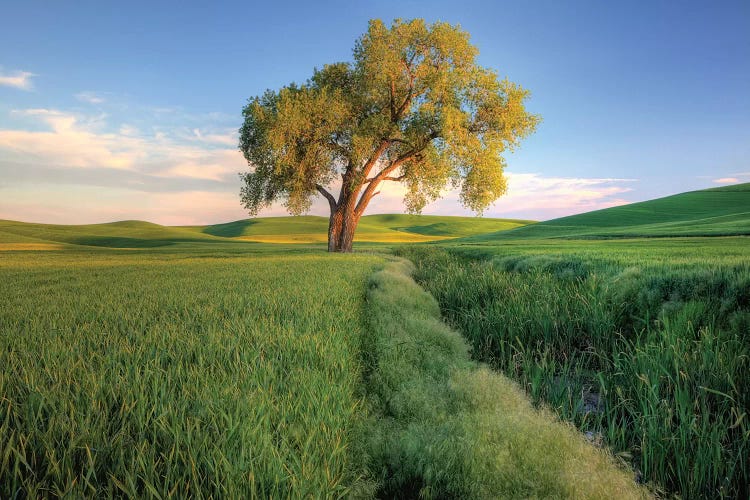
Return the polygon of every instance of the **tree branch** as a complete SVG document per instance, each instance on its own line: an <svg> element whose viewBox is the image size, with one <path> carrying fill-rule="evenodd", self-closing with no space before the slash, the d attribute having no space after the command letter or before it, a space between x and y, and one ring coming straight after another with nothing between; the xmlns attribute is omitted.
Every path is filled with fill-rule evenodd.
<svg viewBox="0 0 750 500"><path fill-rule="evenodd" d="M322 186L320 184L316 184L317 191L321 194L328 200L331 212L335 211L337 207L337 203L333 195Z"/></svg>
<svg viewBox="0 0 750 500"><path fill-rule="evenodd" d="M355 210L355 216L360 217L373 197L381 193L378 191L373 192L369 189L366 189L358 201Z"/></svg>
<svg viewBox="0 0 750 500"><path fill-rule="evenodd" d="M400 176L395 177L391 176L388 176L378 179L376 175L376 177L366 179L364 183L362 184L366 184L376 180L385 181L400 181L405 179L406 175L405 174Z"/></svg>
<svg viewBox="0 0 750 500"><path fill-rule="evenodd" d="M382 139L378 147L373 154L368 160L364 166L362 170L362 175L366 177L369 173L372 168L379 158L387 148L390 143L388 139Z"/></svg>

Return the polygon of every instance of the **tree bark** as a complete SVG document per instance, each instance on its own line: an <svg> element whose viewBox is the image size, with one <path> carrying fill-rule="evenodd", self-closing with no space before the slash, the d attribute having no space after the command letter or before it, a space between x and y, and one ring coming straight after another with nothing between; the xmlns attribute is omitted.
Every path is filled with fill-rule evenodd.
<svg viewBox="0 0 750 500"><path fill-rule="evenodd" d="M338 203L332 194L327 191L323 186L316 184L316 188L329 202L330 211L328 233L328 252L334 252L339 251L339 245L343 220L342 213L340 209L342 204ZM343 198L344 192L343 188L340 197Z"/></svg>
<svg viewBox="0 0 750 500"><path fill-rule="evenodd" d="M349 183L349 176L345 174L338 202L334 203L330 203L331 213L329 218L328 247L328 252L343 252L347 253L352 251L353 241L354 234L359 220L359 215L356 209L359 193L361 187L352 189Z"/></svg>
<svg viewBox="0 0 750 500"><path fill-rule="evenodd" d="M338 252L342 226L342 219L341 214L334 210L331 214L329 218L328 241L328 252Z"/></svg>
<svg viewBox="0 0 750 500"><path fill-rule="evenodd" d="M340 198L335 211L331 217L334 231L331 235L334 239L329 241L329 251L342 252L351 252L352 248L353 238L358 219L354 217L356 201L359 189L353 190L345 185L342 190Z"/></svg>
<svg viewBox="0 0 750 500"><path fill-rule="evenodd" d="M339 252L351 252L353 245L353 238L360 218L354 213L353 207L350 212L344 215L343 223L339 241Z"/></svg>

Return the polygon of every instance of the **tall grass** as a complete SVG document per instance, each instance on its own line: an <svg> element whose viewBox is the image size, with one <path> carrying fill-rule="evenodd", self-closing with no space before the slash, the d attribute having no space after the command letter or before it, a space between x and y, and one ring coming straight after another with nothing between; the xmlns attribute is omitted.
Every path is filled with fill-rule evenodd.
<svg viewBox="0 0 750 500"><path fill-rule="evenodd" d="M367 328L364 340L365 376L371 419L367 435L369 467L379 485L377 495L388 498L635 498L646 497L647 492L637 487L632 476L616 467L609 455L592 447L573 428L558 421L547 410L534 410L521 390L510 380L470 361L467 344L459 335L440 321L440 310L435 299L419 288L409 276L410 268L405 262L394 262L371 278L368 294Z"/></svg>
<svg viewBox="0 0 750 500"><path fill-rule="evenodd" d="M436 297L447 320L462 331L472 344L474 355L519 381L536 401L543 401L590 434L594 440L600 438L638 468L646 480L686 498L711 497L748 497L750 478L750 425L747 414L750 404L750 265L738 258L714 259L710 253L693 254L692 260L658 260L636 252L605 256L600 252L552 255L537 251L524 252L522 246L492 251L497 255L479 259L439 249L409 249L404 251L417 265L416 278Z"/></svg>
<svg viewBox="0 0 750 500"><path fill-rule="evenodd" d="M294 256L209 255L102 251L96 252L6 253L0 261L0 498L131 496L136 497L231 497L344 496L372 492L361 447L364 417L359 353L365 281L380 258L369 256L298 255Z"/></svg>

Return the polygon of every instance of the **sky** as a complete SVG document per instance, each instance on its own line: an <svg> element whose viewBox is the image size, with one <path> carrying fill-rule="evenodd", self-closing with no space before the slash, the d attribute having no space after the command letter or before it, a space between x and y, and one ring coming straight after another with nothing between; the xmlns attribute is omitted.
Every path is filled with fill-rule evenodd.
<svg viewBox="0 0 750 500"><path fill-rule="evenodd" d="M483 215L542 220L691 190L750 181L750 1L683 1L607 2L432 1L136 2L5 0L0 18L0 219L70 224L136 219L171 225L212 224L248 217L239 201L240 173L249 169L237 147L242 108L249 98L293 82L303 82L326 63L350 60L355 40L367 29L368 19L421 18L461 25L479 50L478 62L532 91L527 109L543 117L537 132L506 158L509 191ZM372 201L368 213L403 213L402 190L395 184ZM425 207L425 214L468 215L453 192L446 192L444 198ZM327 216L327 203L318 199L310 213ZM264 216L285 214L278 204L260 213Z"/></svg>

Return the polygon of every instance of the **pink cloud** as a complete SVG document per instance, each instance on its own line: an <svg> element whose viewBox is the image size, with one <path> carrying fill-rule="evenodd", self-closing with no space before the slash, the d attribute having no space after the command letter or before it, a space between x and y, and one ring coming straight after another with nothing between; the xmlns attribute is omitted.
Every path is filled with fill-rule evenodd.
<svg viewBox="0 0 750 500"><path fill-rule="evenodd" d="M60 186L42 185L29 190L11 190L0 191L4 202L0 218L14 220L63 224L86 224L135 219L166 225L201 225L236 220L248 217L238 201L236 193L189 191L164 193L160 192L149 192L127 189L71 185Z"/></svg>
<svg viewBox="0 0 750 500"><path fill-rule="evenodd" d="M630 203L619 196L632 190L629 184L636 181L632 179L547 177L539 174L520 174L507 172L508 184L508 193L502 197L484 213L485 217L506 217L525 218L542 220ZM381 193L370 205L368 213L404 212L403 201L405 190L404 186L393 183L388 183L381 189ZM461 206L458 190L445 191L442 198L425 207L423 213L438 215L474 215L471 211Z"/></svg>
<svg viewBox="0 0 750 500"><path fill-rule="evenodd" d="M722 178L714 179L712 182L719 184L729 184L738 183L740 182L738 178L734 177L724 177Z"/></svg>

